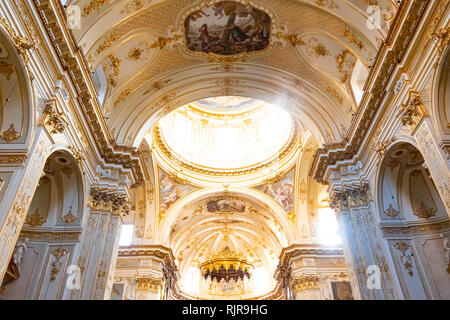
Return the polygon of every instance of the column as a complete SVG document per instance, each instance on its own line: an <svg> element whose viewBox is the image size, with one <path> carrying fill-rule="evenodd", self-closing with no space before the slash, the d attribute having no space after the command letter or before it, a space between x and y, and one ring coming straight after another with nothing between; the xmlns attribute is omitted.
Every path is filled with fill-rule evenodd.
<svg viewBox="0 0 450 320"><path fill-rule="evenodd" d="M373 213L374 206L367 183L357 187L348 187L341 191L335 191L332 195L330 205L336 212L343 243L345 260L348 268L351 285L356 299L397 299L398 297L392 275L387 263L386 254L382 244L382 235Z"/></svg>
<svg viewBox="0 0 450 320"><path fill-rule="evenodd" d="M121 216L128 213L129 206L125 197L120 195L92 188L88 205L90 209L90 213L87 224L83 232L81 243L81 247L77 261L77 265L80 273L80 284L79 288L70 289L70 293L66 296L70 299L88 299L101 300L109 297L112 286L114 272L118 249L120 228L122 221Z"/></svg>

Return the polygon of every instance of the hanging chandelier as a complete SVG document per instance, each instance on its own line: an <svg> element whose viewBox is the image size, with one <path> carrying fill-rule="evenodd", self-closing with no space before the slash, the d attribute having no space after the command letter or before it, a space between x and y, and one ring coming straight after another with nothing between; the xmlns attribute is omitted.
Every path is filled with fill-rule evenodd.
<svg viewBox="0 0 450 320"><path fill-rule="evenodd" d="M201 274L206 281L208 278L212 281L220 282L223 279L226 283L233 279L236 283L239 280L244 280L244 278L250 279L251 275L251 270L253 269L253 265L244 259L234 252L227 246L213 258L201 264L200 266Z"/></svg>

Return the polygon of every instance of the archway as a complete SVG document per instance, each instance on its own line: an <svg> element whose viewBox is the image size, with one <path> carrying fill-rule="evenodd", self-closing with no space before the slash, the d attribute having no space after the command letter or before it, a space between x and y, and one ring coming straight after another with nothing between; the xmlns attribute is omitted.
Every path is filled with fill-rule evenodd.
<svg viewBox="0 0 450 320"><path fill-rule="evenodd" d="M404 297L408 299L448 299L450 295L450 289L449 265L446 256L450 233L450 222L446 210L428 170L423 157L419 150L411 144L406 142L399 142L389 149L382 163L379 174L378 193L378 202L380 210L380 226L391 255Z"/></svg>
<svg viewBox="0 0 450 320"><path fill-rule="evenodd" d="M70 285L67 273L69 266L73 264L74 254L81 235L85 199L82 175L76 160L68 151L59 150L52 153L48 158L32 200L13 254L3 281L0 299L62 299L65 292Z"/></svg>

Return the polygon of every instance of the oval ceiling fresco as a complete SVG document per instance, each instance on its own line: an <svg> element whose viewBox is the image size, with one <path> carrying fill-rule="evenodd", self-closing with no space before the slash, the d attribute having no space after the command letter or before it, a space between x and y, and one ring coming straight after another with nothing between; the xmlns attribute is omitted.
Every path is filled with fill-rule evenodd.
<svg viewBox="0 0 450 320"><path fill-rule="evenodd" d="M268 47L271 27L271 20L268 14L251 6L232 1L223 1L216 3L209 7L205 7L195 11L188 15L185 21L185 32L187 47L192 51L196 52L211 53L219 55L229 55L253 52L263 50Z"/></svg>

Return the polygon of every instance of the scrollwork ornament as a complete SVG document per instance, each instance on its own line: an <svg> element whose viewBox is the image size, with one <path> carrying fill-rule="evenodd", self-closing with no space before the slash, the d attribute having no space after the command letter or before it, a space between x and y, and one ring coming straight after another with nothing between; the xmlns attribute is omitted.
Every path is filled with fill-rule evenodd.
<svg viewBox="0 0 450 320"><path fill-rule="evenodd" d="M410 248L410 246L404 241L399 241L394 244L394 248L401 252L400 261L410 276L413 276L413 265L412 256L407 252Z"/></svg>

